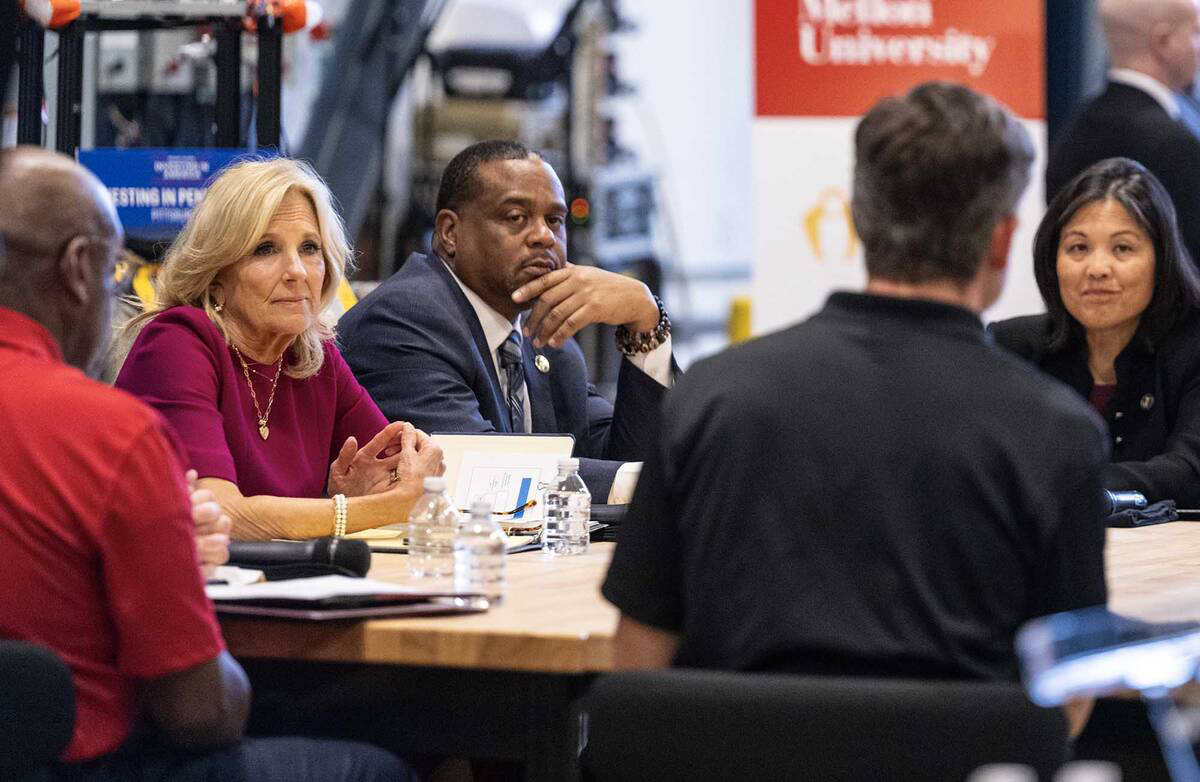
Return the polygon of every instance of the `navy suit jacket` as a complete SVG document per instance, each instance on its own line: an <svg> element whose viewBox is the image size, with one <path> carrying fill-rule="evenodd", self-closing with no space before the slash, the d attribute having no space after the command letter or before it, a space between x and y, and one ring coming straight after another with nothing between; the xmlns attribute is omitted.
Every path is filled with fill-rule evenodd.
<svg viewBox="0 0 1200 782"><path fill-rule="evenodd" d="M402 268L342 316L338 325L339 343L347 363L389 420L405 420L429 432L512 432L508 409L478 317L462 290L437 255L412 254ZM548 346L536 349L528 339L522 340L527 394L534 433L571 433L575 439L575 455L581 458L581 473L596 502L605 502L616 472L622 462L643 460L666 388L627 361L621 361L615 408L589 384L583 353L573 339L557 350ZM541 353L550 362L547 374L537 370L534 358Z"/></svg>

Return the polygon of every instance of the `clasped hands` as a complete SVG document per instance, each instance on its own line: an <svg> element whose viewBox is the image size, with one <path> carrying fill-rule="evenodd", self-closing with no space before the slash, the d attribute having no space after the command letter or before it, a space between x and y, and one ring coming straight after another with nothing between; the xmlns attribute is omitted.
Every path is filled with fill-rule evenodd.
<svg viewBox="0 0 1200 782"><path fill-rule="evenodd" d="M330 467L328 479L328 492L330 496L341 493L348 497L361 496L392 490L399 490L408 494L420 494L424 477L441 475L444 471L441 450L426 433L405 422L398 421L389 424L360 448L355 437L348 437Z"/></svg>
<svg viewBox="0 0 1200 782"><path fill-rule="evenodd" d="M660 317L657 304L646 285L634 278L590 266L583 266L567 263L564 267L547 273L518 288L512 295L512 300L519 304L532 304L522 328L524 336L532 339L535 347L549 346L559 348L585 326L595 323L625 326L636 333L653 331L657 325Z"/></svg>

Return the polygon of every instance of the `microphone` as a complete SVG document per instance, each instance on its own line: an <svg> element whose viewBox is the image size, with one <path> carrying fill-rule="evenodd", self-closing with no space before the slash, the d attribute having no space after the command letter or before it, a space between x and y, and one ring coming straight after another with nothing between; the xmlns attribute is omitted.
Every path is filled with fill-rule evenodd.
<svg viewBox="0 0 1200 782"><path fill-rule="evenodd" d="M1104 490L1104 502L1108 509L1106 515L1111 515L1125 510L1136 509L1144 509L1147 505L1147 499L1142 493L1135 491L1120 491Z"/></svg>
<svg viewBox="0 0 1200 782"><path fill-rule="evenodd" d="M304 541L229 542L229 564L267 571L269 580L276 580L275 573L288 577L319 575L334 573L351 574L362 577L370 570L371 554L369 545L365 541L331 537Z"/></svg>

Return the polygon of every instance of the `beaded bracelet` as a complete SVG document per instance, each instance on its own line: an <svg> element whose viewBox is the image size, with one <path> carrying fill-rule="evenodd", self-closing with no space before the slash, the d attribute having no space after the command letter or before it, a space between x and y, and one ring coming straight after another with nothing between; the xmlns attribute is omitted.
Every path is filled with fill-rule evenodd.
<svg viewBox="0 0 1200 782"><path fill-rule="evenodd" d="M659 320L654 329L648 332L633 333L624 325L618 326L615 333L616 345L619 351L625 355L630 356L640 353L648 353L665 342L671 331L671 323L662 300L657 296L652 296L659 310Z"/></svg>
<svg viewBox="0 0 1200 782"><path fill-rule="evenodd" d="M347 497L343 494L339 493L334 496L335 510L335 516L333 532L333 536L337 538L344 537L347 531Z"/></svg>

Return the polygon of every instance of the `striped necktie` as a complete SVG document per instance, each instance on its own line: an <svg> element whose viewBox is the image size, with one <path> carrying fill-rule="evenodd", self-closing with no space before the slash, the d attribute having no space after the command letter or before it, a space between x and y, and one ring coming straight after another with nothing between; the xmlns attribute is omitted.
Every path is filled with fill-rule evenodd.
<svg viewBox="0 0 1200 782"><path fill-rule="evenodd" d="M499 347L500 366L506 377L507 391L507 402L510 414L511 428L513 432L525 432L524 413L525 381L523 367L520 336L514 329Z"/></svg>

